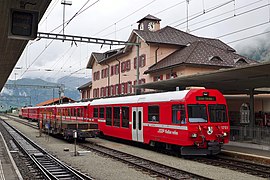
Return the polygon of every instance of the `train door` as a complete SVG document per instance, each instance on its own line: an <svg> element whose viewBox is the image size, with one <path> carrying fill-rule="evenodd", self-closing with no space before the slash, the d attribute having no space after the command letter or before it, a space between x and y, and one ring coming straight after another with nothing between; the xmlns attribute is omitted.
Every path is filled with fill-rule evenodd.
<svg viewBox="0 0 270 180"><path fill-rule="evenodd" d="M143 140L143 107L132 107L132 140L134 141L143 142L144 138Z"/></svg>

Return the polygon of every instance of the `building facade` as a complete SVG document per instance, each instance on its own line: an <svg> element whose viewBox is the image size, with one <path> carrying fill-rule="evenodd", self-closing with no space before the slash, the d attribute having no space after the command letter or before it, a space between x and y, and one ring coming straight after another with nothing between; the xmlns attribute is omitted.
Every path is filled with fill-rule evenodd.
<svg viewBox="0 0 270 180"><path fill-rule="evenodd" d="M235 50L220 40L195 36L191 34L184 32L169 26L160 29L160 24L161 20L151 15L150 14L138 21L138 29L133 30L128 40L131 43L140 43L138 68L137 65L137 46L127 45L125 47L100 53L93 52L90 57L87 68L92 69L92 84L88 88L90 98L100 98L135 94L135 90L134 85L137 85L137 75L139 80L138 84L164 80L197 73L214 71L219 69L230 68L256 63L257 62L237 54ZM141 94L150 90L141 89ZM139 74L136 72L139 67ZM82 98L86 95L82 94Z"/></svg>

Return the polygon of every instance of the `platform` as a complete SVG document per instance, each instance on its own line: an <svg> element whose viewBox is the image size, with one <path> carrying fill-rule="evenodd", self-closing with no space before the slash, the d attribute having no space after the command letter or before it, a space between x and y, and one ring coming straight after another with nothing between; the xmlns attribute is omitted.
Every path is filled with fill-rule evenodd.
<svg viewBox="0 0 270 180"><path fill-rule="evenodd" d="M0 180L21 180L23 179L12 157L10 153L6 143L0 131Z"/></svg>

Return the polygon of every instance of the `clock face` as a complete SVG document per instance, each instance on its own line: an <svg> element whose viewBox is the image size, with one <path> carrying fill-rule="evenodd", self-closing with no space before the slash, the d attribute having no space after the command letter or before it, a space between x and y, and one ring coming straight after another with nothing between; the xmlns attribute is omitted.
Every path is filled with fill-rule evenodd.
<svg viewBox="0 0 270 180"><path fill-rule="evenodd" d="M153 22L149 22L148 25L148 29L151 31L153 31L155 26L155 23Z"/></svg>

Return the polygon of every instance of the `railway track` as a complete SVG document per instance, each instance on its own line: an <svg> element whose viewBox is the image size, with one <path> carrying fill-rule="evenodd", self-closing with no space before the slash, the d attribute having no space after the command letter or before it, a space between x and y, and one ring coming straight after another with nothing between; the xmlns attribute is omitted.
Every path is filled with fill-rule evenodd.
<svg viewBox="0 0 270 180"><path fill-rule="evenodd" d="M224 168L227 168L236 171L249 174L260 177L266 178L270 178L270 166L250 162L241 160L239 159L235 159L223 156L216 156L212 157L197 157L193 158L193 157L187 159L191 160L206 164L217 166ZM152 172L152 174L156 174L160 176L165 177L172 179L175 179L175 176L170 177L165 175L161 173L162 174L158 173L163 171L163 170L159 170L158 166L157 168L156 168L158 172L154 172L150 168L155 166L150 164L151 160L149 163L144 161L148 161L149 160L141 159L137 159L135 158L140 158L135 156L134 159L135 163L132 162L128 163L128 159L133 159L132 155L124 153L121 156L121 151L119 155L114 156L114 153L119 153L115 150L104 150L105 149L109 149L109 148L99 145L95 145L96 147L95 148L93 144L88 145L86 144L83 145L81 144L82 147L86 149L90 149L99 153L125 162L137 167L141 169L144 169L149 172ZM149 166L147 168L141 167L140 166L140 162L145 162L145 166ZM168 152L170 153L165 153L174 156L178 156L178 154L172 153ZM175 172L177 169L172 168L171 170L167 170L169 172ZM106 153L106 151L111 151L110 153ZM26 123L22 123L27 125L28 122L24 122ZM167 171L165 166L164 171ZM137 166L136 161L139 162ZM98 150L100 149L105 148L102 150ZM127 159L127 161L123 160ZM164 153L163 150L162 153ZM36 128L38 127L33 127Z"/></svg>
<svg viewBox="0 0 270 180"><path fill-rule="evenodd" d="M233 159L228 157L222 156L216 156L212 157L200 157L192 158L190 159L198 162L216 166L218 166L236 171L250 174L256 176L264 178L270 178L270 166L254 163L241 160Z"/></svg>
<svg viewBox="0 0 270 180"><path fill-rule="evenodd" d="M79 144L79 146L85 149L93 151L98 153L104 156L104 155L114 159L116 159L127 164L128 164L141 170L149 173L152 175L160 177L167 179L210 179L206 177L205 177L185 171L162 164L152 161L136 156L126 153L112 149L99 145L92 143L87 143L82 144Z"/></svg>
<svg viewBox="0 0 270 180"><path fill-rule="evenodd" d="M4 121L1 121L2 124L10 135L11 135L15 143L27 156L31 161L32 165L38 169L39 174L37 179L51 179L55 180L58 179L62 180L71 179L79 180L86 179L92 179L92 178L76 170L62 162L44 150L31 140L27 138L27 137Z"/></svg>
<svg viewBox="0 0 270 180"><path fill-rule="evenodd" d="M10 115L2 114L2 116L6 117L13 120L25 125L35 129L39 129L37 125L37 123L32 123L27 121L29 120L19 118L19 117L14 116Z"/></svg>

